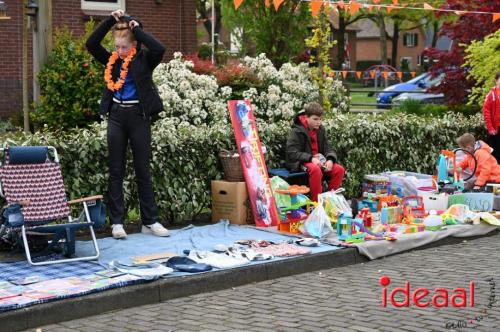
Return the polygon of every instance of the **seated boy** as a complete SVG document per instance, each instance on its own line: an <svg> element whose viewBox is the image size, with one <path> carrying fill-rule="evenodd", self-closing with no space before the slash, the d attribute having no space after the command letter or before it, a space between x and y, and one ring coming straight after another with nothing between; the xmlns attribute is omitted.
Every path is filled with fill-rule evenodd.
<svg viewBox="0 0 500 332"><path fill-rule="evenodd" d="M465 185L466 189L472 189L477 190L488 182L500 182L500 166L493 155L491 154L492 148L482 141L476 141L474 136L468 132L459 137L457 141L459 147L473 154L477 161L477 165L475 175L476 178ZM458 167L463 170L470 170L471 173L474 170L475 162L473 158L467 153L464 160L459 163Z"/></svg>
<svg viewBox="0 0 500 332"><path fill-rule="evenodd" d="M336 163L336 154L330 146L327 138L326 131L321 124L324 111L320 104L312 102L304 106L305 111L300 113L295 117L293 125L286 144L286 167L291 172L300 172L305 168L308 174L311 197L312 201L317 201L318 196L322 191L322 181L324 176L329 178L328 185L328 190L334 190L341 187L345 172L344 168L340 165Z"/></svg>

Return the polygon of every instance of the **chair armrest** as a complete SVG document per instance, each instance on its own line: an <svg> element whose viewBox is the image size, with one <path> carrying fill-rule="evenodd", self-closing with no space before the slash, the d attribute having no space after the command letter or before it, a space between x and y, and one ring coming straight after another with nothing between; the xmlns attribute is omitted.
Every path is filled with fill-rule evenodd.
<svg viewBox="0 0 500 332"><path fill-rule="evenodd" d="M104 198L103 197L102 195L94 195L96 196L91 196L77 199L69 201L68 204L76 204L85 202L90 201L100 200Z"/></svg>

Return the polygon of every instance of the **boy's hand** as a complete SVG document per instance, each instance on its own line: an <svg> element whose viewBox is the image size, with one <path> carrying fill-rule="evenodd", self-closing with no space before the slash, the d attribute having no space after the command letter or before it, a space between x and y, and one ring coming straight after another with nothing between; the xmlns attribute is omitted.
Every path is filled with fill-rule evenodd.
<svg viewBox="0 0 500 332"><path fill-rule="evenodd" d="M313 157L311 161L311 163L315 164L316 165L321 167L321 163L319 159L315 157Z"/></svg>
<svg viewBox="0 0 500 332"><path fill-rule="evenodd" d="M327 172L332 170L333 166L333 162L330 160L328 160L325 164L325 171L327 171Z"/></svg>
<svg viewBox="0 0 500 332"><path fill-rule="evenodd" d="M137 22L138 21L132 20L129 22L129 25L131 30L137 26L141 25Z"/></svg>

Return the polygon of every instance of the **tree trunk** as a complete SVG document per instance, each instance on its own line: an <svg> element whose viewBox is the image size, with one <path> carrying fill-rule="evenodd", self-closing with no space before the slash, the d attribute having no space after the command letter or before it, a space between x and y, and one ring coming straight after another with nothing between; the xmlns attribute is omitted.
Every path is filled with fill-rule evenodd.
<svg viewBox="0 0 500 332"><path fill-rule="evenodd" d="M397 69L398 61L398 51L399 33L400 35L399 26L399 22L394 21L394 26L392 40L391 66L392 66Z"/></svg>
<svg viewBox="0 0 500 332"><path fill-rule="evenodd" d="M431 46L432 48L436 48L437 43L438 39L439 22L437 20L433 22L433 36Z"/></svg>
<svg viewBox="0 0 500 332"><path fill-rule="evenodd" d="M386 28L385 23L384 16L380 15L378 17L379 22L380 38L380 46L381 64L387 65L387 41Z"/></svg>
<svg viewBox="0 0 500 332"><path fill-rule="evenodd" d="M344 11L340 11L339 14L339 19L337 47L337 69L342 69L342 63L343 65L345 59L344 56L345 40L344 38L346 29L345 18L343 14L340 14Z"/></svg>

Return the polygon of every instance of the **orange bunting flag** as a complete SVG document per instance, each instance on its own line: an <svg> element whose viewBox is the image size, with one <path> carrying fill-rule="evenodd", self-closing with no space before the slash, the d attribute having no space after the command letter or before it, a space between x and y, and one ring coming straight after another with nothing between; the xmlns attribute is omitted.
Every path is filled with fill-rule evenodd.
<svg viewBox="0 0 500 332"><path fill-rule="evenodd" d="M369 12L373 12L372 11L374 8L374 6L370 5L367 6Z"/></svg>
<svg viewBox="0 0 500 332"><path fill-rule="evenodd" d="M284 1L285 0L273 0L273 3L276 11L278 11L278 10L280 6Z"/></svg>
<svg viewBox="0 0 500 332"><path fill-rule="evenodd" d="M416 73L417 72L414 71L410 72L410 73L413 79L416 75Z"/></svg>
<svg viewBox="0 0 500 332"><path fill-rule="evenodd" d="M243 1L244 0L234 0L234 5L236 11L241 5Z"/></svg>
<svg viewBox="0 0 500 332"><path fill-rule="evenodd" d="M344 4L343 0L341 0L338 4L338 8L343 9L344 9Z"/></svg>
<svg viewBox="0 0 500 332"><path fill-rule="evenodd" d="M376 73L374 70L372 70L368 73L370 73L370 77L373 79L375 79Z"/></svg>
<svg viewBox="0 0 500 332"><path fill-rule="evenodd" d="M493 13L492 22L494 22L500 19L500 13Z"/></svg>
<svg viewBox="0 0 500 332"><path fill-rule="evenodd" d="M265 7L268 8L270 7L270 0L265 0Z"/></svg>
<svg viewBox="0 0 500 332"><path fill-rule="evenodd" d="M393 10L396 9L391 5L390 5L386 7L387 13L389 13Z"/></svg>
<svg viewBox="0 0 500 332"><path fill-rule="evenodd" d="M380 2L380 0L373 0L374 5L375 4L379 4Z"/></svg>
<svg viewBox="0 0 500 332"><path fill-rule="evenodd" d="M398 78L401 80L403 75L404 74L400 71L399 71L396 73Z"/></svg>
<svg viewBox="0 0 500 332"><path fill-rule="evenodd" d="M430 5L426 3L423 3L423 8L427 10L434 10L435 8Z"/></svg>
<svg viewBox="0 0 500 332"><path fill-rule="evenodd" d="M381 73L383 74L382 75L385 81L386 79L387 81L389 73L385 71Z"/></svg>
<svg viewBox="0 0 500 332"><path fill-rule="evenodd" d="M392 0L392 4L397 6L398 4L398 0Z"/></svg>
<svg viewBox="0 0 500 332"><path fill-rule="evenodd" d="M360 9L362 6L362 5L354 1L352 1L350 5L350 14L353 15L357 13Z"/></svg>
<svg viewBox="0 0 500 332"><path fill-rule="evenodd" d="M320 11L323 4L323 1L321 0L311 0L310 5L311 10L313 17L316 17Z"/></svg>
<svg viewBox="0 0 500 332"><path fill-rule="evenodd" d="M346 79L347 75L347 71L342 71L342 75L343 79Z"/></svg>
<svg viewBox="0 0 500 332"><path fill-rule="evenodd" d="M362 72L360 71L356 71L355 76L356 74L357 79L360 79L362 74Z"/></svg>

